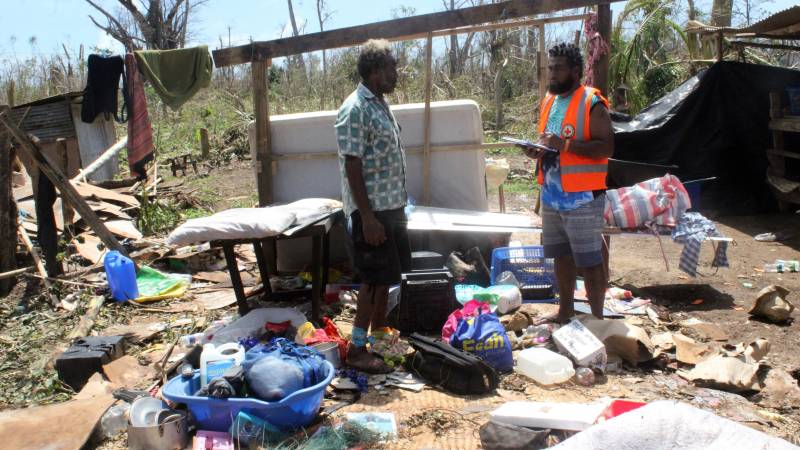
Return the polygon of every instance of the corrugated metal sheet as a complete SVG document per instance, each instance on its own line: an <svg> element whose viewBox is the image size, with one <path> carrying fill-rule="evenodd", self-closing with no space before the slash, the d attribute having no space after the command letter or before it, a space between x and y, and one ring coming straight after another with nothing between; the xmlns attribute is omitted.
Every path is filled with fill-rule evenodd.
<svg viewBox="0 0 800 450"><path fill-rule="evenodd" d="M44 142L49 142L61 138L75 138L76 134L72 118L69 97L63 95L18 106L11 110L10 116L17 124L21 123L22 130L37 137Z"/></svg>
<svg viewBox="0 0 800 450"><path fill-rule="evenodd" d="M691 21L686 29L688 32L705 34L722 32L726 36L746 37L750 35L776 38L777 39L800 39L800 6L794 6L774 14L747 27L738 28L724 27L714 27L695 21Z"/></svg>

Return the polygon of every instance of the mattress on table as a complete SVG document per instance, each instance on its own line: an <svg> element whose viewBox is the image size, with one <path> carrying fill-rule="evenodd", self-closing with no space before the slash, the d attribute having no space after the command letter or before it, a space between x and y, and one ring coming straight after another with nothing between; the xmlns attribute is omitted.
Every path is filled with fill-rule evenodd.
<svg viewBox="0 0 800 450"><path fill-rule="evenodd" d="M430 180L431 206L482 211L489 210L485 184L485 155L481 149L474 150L431 152ZM329 157L298 160L279 160L273 174L273 202L289 202L307 197L341 198L341 184L338 161L334 154ZM274 116L270 118L273 155L297 155L336 152L337 144L334 127L337 111L315 112ZM446 146L483 143L483 133L479 105L470 99L431 103L431 146ZM401 138L405 149L422 147L424 142L424 103L392 106L392 110L401 128ZM297 271L310 262L310 238L278 242L278 268L283 271ZM423 158L421 154L407 154L407 188L410 196L419 201L423 195ZM333 231L331 253L333 261L345 258L342 229ZM255 124L251 123L249 129L251 153L255 158Z"/></svg>

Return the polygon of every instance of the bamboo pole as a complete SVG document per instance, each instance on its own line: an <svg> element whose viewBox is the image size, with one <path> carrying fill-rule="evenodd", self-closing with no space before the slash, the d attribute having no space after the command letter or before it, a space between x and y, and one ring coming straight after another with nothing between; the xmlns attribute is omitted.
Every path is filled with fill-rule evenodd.
<svg viewBox="0 0 800 450"><path fill-rule="evenodd" d="M106 150L96 159L86 167L80 170L79 174L71 179L71 181L76 182L81 181L86 183L86 177L93 173L106 162L118 154L121 150L127 146L128 137L126 136L119 140Z"/></svg>
<svg viewBox="0 0 800 450"><path fill-rule="evenodd" d="M547 61L545 37L545 25L543 24L538 25L539 35L539 63L537 69L539 77L539 96L540 102L543 101L547 91Z"/></svg>
<svg viewBox="0 0 800 450"><path fill-rule="evenodd" d="M430 174L431 156L430 147L431 115L431 110L432 70L432 47L433 33L428 33L426 48L426 64L424 126L423 166L423 205L430 206L431 197L430 192Z"/></svg>

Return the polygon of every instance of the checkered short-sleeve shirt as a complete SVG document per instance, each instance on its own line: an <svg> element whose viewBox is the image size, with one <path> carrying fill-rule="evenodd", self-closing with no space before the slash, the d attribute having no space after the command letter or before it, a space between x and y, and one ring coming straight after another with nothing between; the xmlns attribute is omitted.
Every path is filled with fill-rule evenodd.
<svg viewBox="0 0 800 450"><path fill-rule="evenodd" d="M352 156L362 159L363 176L372 211L385 211L404 207L407 202L406 179L406 161L400 138L400 128L386 103L377 97L361 83L357 89L347 98L339 109L335 127L337 137L342 196L345 214L349 216L357 209L346 175L345 162L347 156Z"/></svg>

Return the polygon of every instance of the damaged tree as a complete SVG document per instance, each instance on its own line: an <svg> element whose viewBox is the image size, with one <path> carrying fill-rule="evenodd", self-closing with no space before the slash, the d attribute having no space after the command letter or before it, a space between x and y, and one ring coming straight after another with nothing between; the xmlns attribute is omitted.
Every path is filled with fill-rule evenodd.
<svg viewBox="0 0 800 450"><path fill-rule="evenodd" d="M127 51L144 49L165 50L183 48L186 42L190 14L206 0L151 0L139 2L143 5L138 7L132 0L117 0L123 10L113 14L102 7L92 0L85 1L105 16L107 24L102 26L92 15L88 16L96 26L121 43Z"/></svg>

